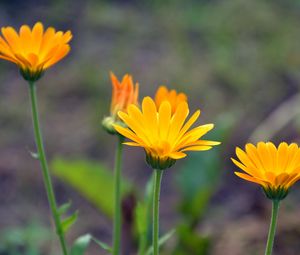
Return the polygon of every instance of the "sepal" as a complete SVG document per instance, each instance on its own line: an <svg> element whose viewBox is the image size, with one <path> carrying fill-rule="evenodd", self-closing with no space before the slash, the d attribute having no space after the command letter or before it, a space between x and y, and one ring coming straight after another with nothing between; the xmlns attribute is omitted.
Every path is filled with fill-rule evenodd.
<svg viewBox="0 0 300 255"><path fill-rule="evenodd" d="M164 170L171 167L172 166L176 163L176 160L168 157L163 158L156 156L155 156L150 153L147 153L146 151L146 162L154 169L160 170Z"/></svg>
<svg viewBox="0 0 300 255"><path fill-rule="evenodd" d="M278 200L278 201L282 200L288 195L289 191L289 190L283 187L279 186L280 187L263 187L264 192L267 197L268 198L272 200Z"/></svg>
<svg viewBox="0 0 300 255"><path fill-rule="evenodd" d="M38 70L34 71L34 72L27 68L26 69L20 68L20 72L23 77L26 81L32 82L36 82L38 80L42 77L44 73L43 69Z"/></svg>

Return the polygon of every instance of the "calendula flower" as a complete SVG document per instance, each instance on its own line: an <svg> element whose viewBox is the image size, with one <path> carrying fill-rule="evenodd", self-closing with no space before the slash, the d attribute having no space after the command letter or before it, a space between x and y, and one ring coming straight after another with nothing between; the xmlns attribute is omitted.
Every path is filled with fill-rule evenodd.
<svg viewBox="0 0 300 255"><path fill-rule="evenodd" d="M155 103L157 107L158 108L166 99L171 105L172 113L174 113L178 105L182 102L186 102L187 100L187 96L183 93L177 93L177 91L175 90L168 90L166 86L160 86L156 93L155 98Z"/></svg>
<svg viewBox="0 0 300 255"><path fill-rule="evenodd" d="M116 115L119 110L124 111L126 112L129 105L132 104L138 104L139 86L138 82L134 85L133 81L132 76L127 74L123 76L122 81L119 81L115 75L111 72L110 77L111 75L112 89L113 87L112 92L111 107L110 111L112 116Z"/></svg>
<svg viewBox="0 0 300 255"><path fill-rule="evenodd" d="M112 85L112 95L110 111L111 116L104 118L102 123L105 129L111 134L115 134L115 130L113 126L117 121L121 124L117 114L118 111L122 111L126 112L129 105L132 104L138 105L139 85L138 83L133 83L132 76L127 74L123 76L122 81L119 81L115 75L112 72L110 73Z"/></svg>
<svg viewBox="0 0 300 255"><path fill-rule="evenodd" d="M18 32L12 27L1 27L2 36L0 36L0 58L13 62L20 68L21 73L26 80L31 81L35 81L40 78L44 71L65 57L70 52L70 45L68 44L72 37L72 35L70 31L65 32L57 31L52 27L47 28L45 32L42 22L37 22L32 29L27 25L22 25Z"/></svg>
<svg viewBox="0 0 300 255"><path fill-rule="evenodd" d="M136 105L131 104L127 109L127 113L120 110L118 114L120 118L128 127L126 128L120 125L114 125L115 129L122 135L132 140L132 142L126 142L126 145L143 147L146 152L146 160L154 169L165 169L171 166L179 159L186 157L186 151L202 151L211 149L213 145L218 145L219 142L205 140L199 139L215 126L212 124L207 124L191 129L190 128L198 118L200 114L200 110L196 111L186 122L189 113L188 102L181 102L172 114L172 106L169 101L165 101L157 108L156 104L149 96L143 99L141 111Z"/></svg>
<svg viewBox="0 0 300 255"><path fill-rule="evenodd" d="M291 186L300 179L300 150L297 144L293 143L289 144L283 142L277 147L271 142L263 143L265 142L259 142L256 146L250 143L246 144L245 151L237 147L236 150L236 154L239 160L232 159L233 162L246 173L239 172L235 172L236 175L245 180L256 183L262 186L268 198L280 200L286 197Z"/></svg>

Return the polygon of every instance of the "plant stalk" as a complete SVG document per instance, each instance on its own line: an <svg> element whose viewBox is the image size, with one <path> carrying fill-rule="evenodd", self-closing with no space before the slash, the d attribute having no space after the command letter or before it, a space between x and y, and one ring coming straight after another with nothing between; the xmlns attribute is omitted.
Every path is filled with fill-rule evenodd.
<svg viewBox="0 0 300 255"><path fill-rule="evenodd" d="M121 226L122 222L121 215L121 164L122 158L123 144L122 144L124 139L120 134L119 137L116 153L115 159L114 180L114 189L115 201L114 210L114 214L113 241L113 255L120 255L121 233Z"/></svg>
<svg viewBox="0 0 300 255"><path fill-rule="evenodd" d="M154 185L153 198L153 241L152 239L153 245L153 255L159 255L159 213L160 193L162 176L163 171L161 170L155 169Z"/></svg>
<svg viewBox="0 0 300 255"><path fill-rule="evenodd" d="M64 255L68 255L64 233L62 227L60 216L57 209L57 205L55 196L51 179L49 172L47 161L45 153L41 131L39 122L39 118L37 100L36 91L36 87L34 82L29 82L30 94L32 113L33 124L36 146L37 146L38 158L40 162L41 167L45 186L50 207L56 228L56 232L59 238L62 251Z"/></svg>
<svg viewBox="0 0 300 255"><path fill-rule="evenodd" d="M277 221L279 208L280 201L278 200L273 200L272 203L272 212L270 225L268 237L266 248L265 255L271 255L272 253L274 241L276 230Z"/></svg>

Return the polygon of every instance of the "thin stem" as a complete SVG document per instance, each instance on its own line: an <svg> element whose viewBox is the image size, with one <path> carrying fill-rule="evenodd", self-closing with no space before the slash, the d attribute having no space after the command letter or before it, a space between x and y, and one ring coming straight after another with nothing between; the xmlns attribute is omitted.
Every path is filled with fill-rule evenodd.
<svg viewBox="0 0 300 255"><path fill-rule="evenodd" d="M34 82L29 82L30 93L32 112L33 123L35 139L38 152L38 158L40 162L41 167L45 186L50 207L56 228L56 231L59 238L63 254L66 255L68 254L67 251L65 239L61 223L60 217L57 210L57 206L55 196L51 179L46 158L43 142L43 140L40 128L38 110L36 94L36 87Z"/></svg>
<svg viewBox="0 0 300 255"><path fill-rule="evenodd" d="M120 135L117 147L115 159L114 180L115 203L114 210L114 218L113 239L113 255L119 255L120 253L121 231L121 171L122 151L123 147L122 143L124 138Z"/></svg>
<svg viewBox="0 0 300 255"><path fill-rule="evenodd" d="M265 255L271 255L272 253L274 241L276 230L277 221L279 208L280 201L278 200L273 200L272 207L272 212L270 226L269 231L267 244L266 248Z"/></svg>
<svg viewBox="0 0 300 255"><path fill-rule="evenodd" d="M149 228L151 225L151 212L153 200L153 193L154 175L155 173L153 172L147 184L146 188L146 192L144 201L146 209L145 215L146 223L146 227L145 225L143 231L141 234L139 238L139 244L138 255L144 255L147 247L148 233Z"/></svg>
<svg viewBox="0 0 300 255"><path fill-rule="evenodd" d="M161 170L154 170L155 172L154 188L153 195L153 241L152 239L153 245L153 255L159 255L159 212L160 192L162 176L163 171Z"/></svg>

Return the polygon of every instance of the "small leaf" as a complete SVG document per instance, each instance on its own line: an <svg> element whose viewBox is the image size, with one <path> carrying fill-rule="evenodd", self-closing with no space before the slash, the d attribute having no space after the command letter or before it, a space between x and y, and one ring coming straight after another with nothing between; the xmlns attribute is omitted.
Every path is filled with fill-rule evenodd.
<svg viewBox="0 0 300 255"><path fill-rule="evenodd" d="M170 239L176 231L177 230L173 229L171 230L161 237L158 242L159 247L163 245L166 241ZM153 248L152 246L147 250L146 255L152 255L153 253Z"/></svg>
<svg viewBox="0 0 300 255"><path fill-rule="evenodd" d="M66 233L69 229L76 221L78 217L78 211L75 211L72 215L63 220L62 223L63 232Z"/></svg>
<svg viewBox="0 0 300 255"><path fill-rule="evenodd" d="M75 240L74 245L72 246L70 255L84 255L84 253L86 250L92 239L92 236L90 234L86 234L86 235L81 236Z"/></svg>
<svg viewBox="0 0 300 255"><path fill-rule="evenodd" d="M111 253L112 253L112 248L107 244L103 242L98 240L91 235L90 234L86 234L76 239L73 246L72 247L70 255L83 255L91 241L93 241L103 249Z"/></svg>
<svg viewBox="0 0 300 255"><path fill-rule="evenodd" d="M68 202L61 205L58 209L59 216L60 215L61 215L67 212L71 206L72 205L72 201L71 200L69 201Z"/></svg>
<svg viewBox="0 0 300 255"><path fill-rule="evenodd" d="M93 241L97 244L103 249L111 253L112 253L112 247L111 247L107 244L103 242L96 239L97 238L92 237Z"/></svg>

